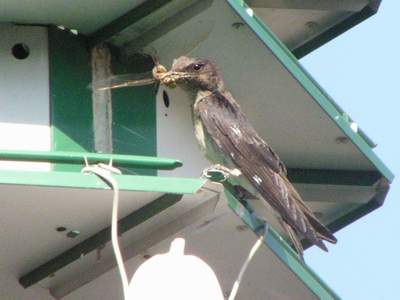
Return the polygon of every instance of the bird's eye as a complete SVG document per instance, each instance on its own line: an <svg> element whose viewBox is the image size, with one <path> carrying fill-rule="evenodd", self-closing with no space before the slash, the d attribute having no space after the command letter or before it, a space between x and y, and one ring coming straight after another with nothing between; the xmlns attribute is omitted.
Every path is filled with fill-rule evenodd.
<svg viewBox="0 0 400 300"><path fill-rule="evenodd" d="M195 64L194 63L193 68L195 71L198 71L205 65L201 64Z"/></svg>

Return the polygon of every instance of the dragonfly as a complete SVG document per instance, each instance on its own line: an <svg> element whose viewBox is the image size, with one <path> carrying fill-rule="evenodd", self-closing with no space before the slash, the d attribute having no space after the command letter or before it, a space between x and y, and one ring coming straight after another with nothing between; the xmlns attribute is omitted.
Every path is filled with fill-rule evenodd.
<svg viewBox="0 0 400 300"><path fill-rule="evenodd" d="M90 86L92 90L97 91L102 91L114 89L155 84L162 84L170 88L176 88L176 79L178 78L194 76L199 76L199 72L195 73L167 72L167 68L157 62L156 62L151 72L137 73L131 73L125 74L113 75L107 78L93 82ZM201 72L206 74L207 72Z"/></svg>
<svg viewBox="0 0 400 300"><path fill-rule="evenodd" d="M91 83L90 88L95 91L103 91L113 89L124 88L129 87L150 85L162 82L162 75L166 73L167 69L153 58L154 63L154 67L152 71L141 73L133 73L113 75L107 78L100 80L95 81Z"/></svg>
<svg viewBox="0 0 400 300"><path fill-rule="evenodd" d="M101 91L113 89L131 87L136 86L140 86L149 85L157 83L157 80L153 77L151 72L147 72L138 74L136 73L124 74L114 75L102 80L99 80L91 84L90 88L97 91Z"/></svg>

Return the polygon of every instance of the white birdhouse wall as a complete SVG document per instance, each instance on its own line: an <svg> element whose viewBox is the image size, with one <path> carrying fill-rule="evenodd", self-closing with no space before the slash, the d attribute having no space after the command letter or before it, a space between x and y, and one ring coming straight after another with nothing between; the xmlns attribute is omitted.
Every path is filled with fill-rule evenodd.
<svg viewBox="0 0 400 300"><path fill-rule="evenodd" d="M157 151L159 156L176 158L184 162L183 167L170 171L159 171L159 175L168 176L199 177L203 169L211 164L206 160L199 149L195 136L192 119L192 105L191 100L186 96L182 90L178 88L173 90L161 87L157 95ZM169 102L168 108L165 102ZM168 100L164 99L168 96Z"/></svg>
<svg viewBox="0 0 400 300"><path fill-rule="evenodd" d="M0 143L0 149L13 150L36 150L47 151L51 149L49 93L49 67L47 33L47 29L43 27L5 25L0 25L0 33L2 41L0 45ZM29 170L49 170L50 165L46 163L8 162L0 162L0 169Z"/></svg>

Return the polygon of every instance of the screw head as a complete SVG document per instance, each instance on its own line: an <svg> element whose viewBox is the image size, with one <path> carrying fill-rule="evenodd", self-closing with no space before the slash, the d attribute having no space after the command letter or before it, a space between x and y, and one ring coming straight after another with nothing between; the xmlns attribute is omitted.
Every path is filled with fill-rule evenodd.
<svg viewBox="0 0 400 300"><path fill-rule="evenodd" d="M75 238L80 235L80 231L78 230L72 230L70 231L65 235L70 238Z"/></svg>

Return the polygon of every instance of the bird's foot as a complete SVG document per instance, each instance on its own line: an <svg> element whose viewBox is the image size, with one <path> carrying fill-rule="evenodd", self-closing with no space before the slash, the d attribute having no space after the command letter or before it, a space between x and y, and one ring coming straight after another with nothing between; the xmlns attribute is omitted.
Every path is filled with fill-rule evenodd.
<svg viewBox="0 0 400 300"><path fill-rule="evenodd" d="M269 226L270 226L266 221L264 224L264 230L263 234L264 240L266 240L269 232Z"/></svg>
<svg viewBox="0 0 400 300"><path fill-rule="evenodd" d="M234 185L233 188L235 192L235 196L240 200L252 199L253 200L258 198L253 194L243 187L239 185Z"/></svg>
<svg viewBox="0 0 400 300"><path fill-rule="evenodd" d="M236 169L230 169L220 164L216 164L206 168L203 171L203 176L213 181L222 182L226 181L229 177L233 176L237 177L241 175L242 174L240 170L235 168Z"/></svg>

